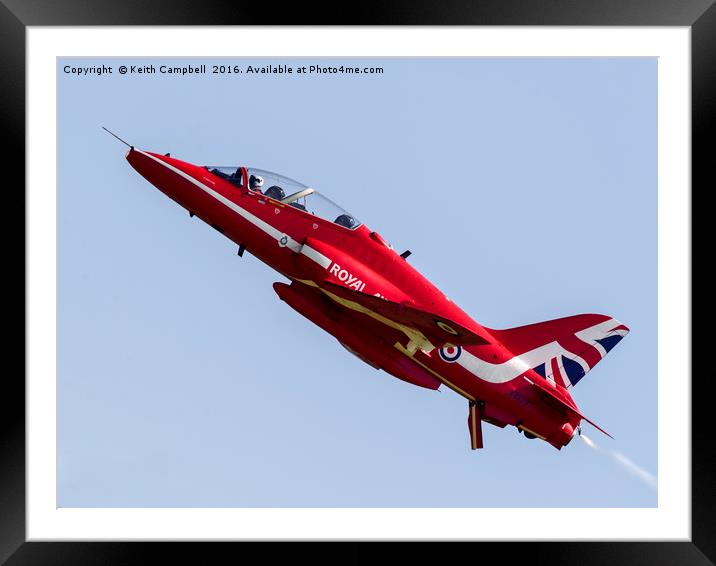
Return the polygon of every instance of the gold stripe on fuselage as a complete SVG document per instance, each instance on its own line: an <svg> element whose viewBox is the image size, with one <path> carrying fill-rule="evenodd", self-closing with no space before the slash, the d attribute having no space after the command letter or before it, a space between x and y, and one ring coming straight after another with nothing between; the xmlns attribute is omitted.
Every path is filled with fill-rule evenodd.
<svg viewBox="0 0 716 566"><path fill-rule="evenodd" d="M424 334L417 330L399 323L381 315L359 303L342 298L319 286L318 284L311 280L296 279L296 281L315 287L339 304L351 310L365 314L384 324L402 332L407 336L412 343L422 350L428 352L436 348L427 338Z"/></svg>
<svg viewBox="0 0 716 566"><path fill-rule="evenodd" d="M410 355L407 349L397 342L394 347L413 361L428 371L443 383L457 393L463 396L469 400L474 401L475 397L466 392L451 382L417 359Z"/></svg>
<svg viewBox="0 0 716 566"><path fill-rule="evenodd" d="M313 287L317 288L336 302L352 310L363 313L391 327L401 331L406 334L411 341L419 345L423 344L430 347L420 349L431 351L435 348L422 333L416 330L398 323L379 314L358 303L344 299L320 287L317 283L312 280L308 280L295 278L290 278ZM476 397L466 392L426 365L414 357L408 349L397 342L394 346L396 349L422 367L451 389L469 400L474 401Z"/></svg>

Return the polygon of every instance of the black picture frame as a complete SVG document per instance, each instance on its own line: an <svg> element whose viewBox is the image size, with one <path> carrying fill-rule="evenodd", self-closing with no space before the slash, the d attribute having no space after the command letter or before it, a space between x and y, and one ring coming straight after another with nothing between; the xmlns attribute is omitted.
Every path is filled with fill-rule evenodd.
<svg viewBox="0 0 716 566"><path fill-rule="evenodd" d="M169 0L142 2L136 0L83 2L79 0L4 0L0 6L0 69L3 133L6 143L2 155L5 177L4 243L17 242L19 229L11 220L24 218L24 194L18 189L25 186L25 37L27 26L126 25L239 25L255 24L408 25L494 25L683 26L692 28L692 185L704 191L715 187L710 142L716 108L716 7L711 0L533 0L529 1L495 0L468 3L461 0L335 4L335 8L299 3L277 7L264 3ZM716 564L716 458L710 446L709 375L692 378L692 532L690 542L558 542L419 544L361 542L313 543L25 542L25 395L24 372L6 367L3 383L4 402L0 422L0 562L10 564L130 564L181 559L210 564L227 551L239 558L259 551L262 561L284 560L357 564L379 558L444 562L459 557L482 561L493 551L500 553L499 561L562 564ZM26 296L24 270L19 274L6 268L5 297ZM9 345L24 338L24 333L13 332L5 343L8 353L22 350ZM707 238L692 223L692 241L697 244ZM22 253L17 245L5 245L5 256ZM703 338L693 334L694 345Z"/></svg>

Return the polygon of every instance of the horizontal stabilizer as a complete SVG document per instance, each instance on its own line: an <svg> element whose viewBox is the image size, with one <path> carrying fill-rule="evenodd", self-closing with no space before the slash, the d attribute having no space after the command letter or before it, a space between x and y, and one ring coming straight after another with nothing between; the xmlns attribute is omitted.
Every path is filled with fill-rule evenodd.
<svg viewBox="0 0 716 566"><path fill-rule="evenodd" d="M613 439L612 435L591 420L584 416L580 411L574 402L565 390L561 388L555 388L538 381L533 381L526 377L525 378L528 382L545 393L563 406L568 410L572 412L582 419L586 421L601 432Z"/></svg>
<svg viewBox="0 0 716 566"><path fill-rule="evenodd" d="M404 303L397 303L383 298L370 295L328 282L321 282L322 291L341 304L356 311L363 312L394 327L405 327L419 331L434 347L440 347L445 344L460 345L477 345L490 343L479 333L479 328L469 329L453 321L441 316Z"/></svg>

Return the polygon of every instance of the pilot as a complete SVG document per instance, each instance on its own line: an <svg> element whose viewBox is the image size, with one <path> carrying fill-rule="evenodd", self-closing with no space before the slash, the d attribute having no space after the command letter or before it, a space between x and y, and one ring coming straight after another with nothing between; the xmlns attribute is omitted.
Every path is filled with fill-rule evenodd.
<svg viewBox="0 0 716 566"><path fill-rule="evenodd" d="M242 178L242 170L243 169L239 168L227 178L233 184L238 187L240 187L243 185Z"/></svg>
<svg viewBox="0 0 716 566"><path fill-rule="evenodd" d="M264 181L262 177L258 175L251 174L249 178L249 189L256 191L261 192Z"/></svg>
<svg viewBox="0 0 716 566"><path fill-rule="evenodd" d="M283 189L279 186L273 185L265 191L264 195L275 200L281 200L285 197L285 193Z"/></svg>
<svg viewBox="0 0 716 566"><path fill-rule="evenodd" d="M339 225L343 226L350 229L356 225L356 222L354 218L348 214L342 214L336 218L334 222Z"/></svg>

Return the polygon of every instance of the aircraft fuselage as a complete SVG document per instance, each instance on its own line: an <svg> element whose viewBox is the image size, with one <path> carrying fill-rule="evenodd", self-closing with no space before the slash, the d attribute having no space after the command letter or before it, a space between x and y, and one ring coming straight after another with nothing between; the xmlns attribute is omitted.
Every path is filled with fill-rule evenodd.
<svg viewBox="0 0 716 566"><path fill-rule="evenodd" d="M473 448L482 447L481 420L500 426L515 425L529 437L540 437L559 449L572 439L580 422L580 415L564 408L573 404L572 399L503 345L498 338L471 318L385 242L381 236L364 225L350 229L249 188L244 170L243 186L236 186L207 169L167 156L132 148L127 154L128 162L152 184L183 207L290 280L291 284L277 283L273 286L279 297L297 311L334 336L350 351L367 363L410 383L431 389L445 385L470 401L470 430ZM455 332L452 327L469 329L472 343L456 345L449 342L435 343L401 318L395 319L341 291L354 291L356 297L370 296L413 309L408 313L432 313L439 332Z"/></svg>

